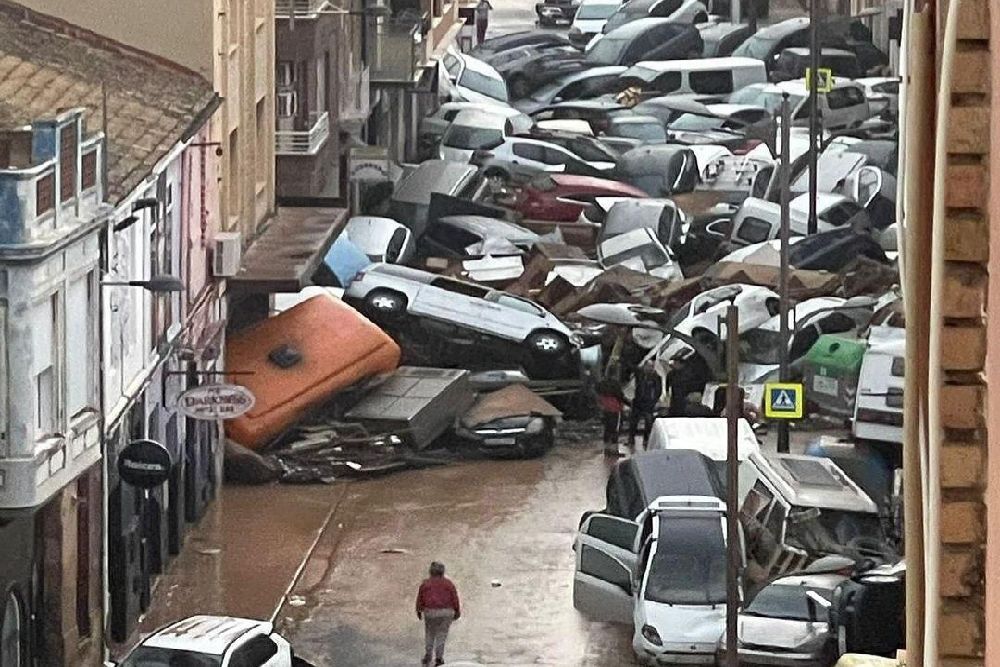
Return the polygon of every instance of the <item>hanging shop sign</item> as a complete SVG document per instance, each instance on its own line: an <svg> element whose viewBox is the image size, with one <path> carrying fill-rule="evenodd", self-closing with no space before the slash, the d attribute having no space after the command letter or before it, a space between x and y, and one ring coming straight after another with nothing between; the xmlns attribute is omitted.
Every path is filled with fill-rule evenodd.
<svg viewBox="0 0 1000 667"><path fill-rule="evenodd" d="M152 489L164 483L169 477L172 464L170 453L162 444L152 440L144 439L132 441L124 447L118 457L117 467L120 478L127 484L143 489Z"/></svg>
<svg viewBox="0 0 1000 667"><path fill-rule="evenodd" d="M178 409L187 416L195 419L206 420L233 419L241 416L250 410L255 402L255 397L251 391L244 386L229 384L210 384L192 388L183 393L178 400Z"/></svg>

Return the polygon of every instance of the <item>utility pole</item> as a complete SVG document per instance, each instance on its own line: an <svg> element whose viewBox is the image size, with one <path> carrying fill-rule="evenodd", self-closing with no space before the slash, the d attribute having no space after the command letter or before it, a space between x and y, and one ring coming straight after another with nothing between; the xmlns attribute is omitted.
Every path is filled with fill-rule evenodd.
<svg viewBox="0 0 1000 667"><path fill-rule="evenodd" d="M751 34L757 33L758 28L758 4L759 0L749 0L748 23L750 27Z"/></svg>
<svg viewBox="0 0 1000 667"><path fill-rule="evenodd" d="M779 298L780 332L779 371L781 383L789 380L789 351L790 337L788 316L789 312L789 284L790 190L790 127L791 123L790 114L789 95L785 92L781 105L781 148L780 167L781 171L780 188L780 253ZM779 453L789 453L789 421L783 419L778 422L778 432L777 449Z"/></svg>
<svg viewBox="0 0 1000 667"><path fill-rule="evenodd" d="M735 24L740 24L742 21L742 5L741 7L742 0L730 0L731 22Z"/></svg>
<svg viewBox="0 0 1000 667"><path fill-rule="evenodd" d="M726 492L727 518L727 596L726 619L726 667L738 667L737 625L740 602L740 570L742 563L739 524L738 468L739 464L738 450L739 426L742 410L742 404L738 370L739 340L739 309L731 304L726 310L726 346L727 380L726 403L727 431L727 488Z"/></svg>
<svg viewBox="0 0 1000 667"><path fill-rule="evenodd" d="M808 91L809 117L809 212L807 232L811 235L817 233L817 205L818 175L817 170L820 123L818 99L819 89L820 45L819 32L819 13L818 0L810 0L810 75L807 80L811 83Z"/></svg>

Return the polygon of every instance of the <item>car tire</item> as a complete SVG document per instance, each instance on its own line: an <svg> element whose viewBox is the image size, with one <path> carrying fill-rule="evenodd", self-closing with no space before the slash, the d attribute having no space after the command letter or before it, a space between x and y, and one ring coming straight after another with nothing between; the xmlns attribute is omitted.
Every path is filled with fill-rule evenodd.
<svg viewBox="0 0 1000 667"><path fill-rule="evenodd" d="M546 355L558 355L563 353L568 349L569 344L565 337L555 331L547 330L542 330L534 332L528 336L525 342L529 349L534 353Z"/></svg>
<svg viewBox="0 0 1000 667"><path fill-rule="evenodd" d="M486 170L483 175L488 181L495 181L497 185L506 185L511 181L511 175L504 170L499 168L493 167Z"/></svg>
<svg viewBox="0 0 1000 667"><path fill-rule="evenodd" d="M366 308L369 312L385 316L397 316L405 312L407 304L407 300L405 296L397 292L389 290L375 290L366 297L365 302Z"/></svg>

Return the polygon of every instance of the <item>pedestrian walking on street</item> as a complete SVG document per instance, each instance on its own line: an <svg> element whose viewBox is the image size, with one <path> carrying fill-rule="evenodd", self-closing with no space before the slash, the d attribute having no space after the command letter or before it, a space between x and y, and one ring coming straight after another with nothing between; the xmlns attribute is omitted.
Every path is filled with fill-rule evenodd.
<svg viewBox="0 0 1000 667"><path fill-rule="evenodd" d="M663 383L655 368L654 364L650 361L645 363L636 373L634 380L635 390L631 408L628 442L630 447L634 448L639 421L643 421L643 448L646 448L653 423L656 417L656 411L663 389Z"/></svg>
<svg viewBox="0 0 1000 667"><path fill-rule="evenodd" d="M475 10L475 21L477 36L477 44L481 44L485 40L489 22L489 13L493 8L488 0L479 0Z"/></svg>
<svg viewBox="0 0 1000 667"><path fill-rule="evenodd" d="M416 612L418 619L424 620L425 630L425 652L422 662L423 666L443 665L445 644L451 623L460 617L460 604L456 586L445 576L445 567L441 562L431 562L429 570L429 577L421 583L416 600Z"/></svg>
<svg viewBox="0 0 1000 667"><path fill-rule="evenodd" d="M618 457L620 453L618 447L618 442L621 424L623 409L627 402L623 394L620 383L611 378L604 378L596 384L597 403L602 413L602 419L604 427L603 435L604 451L605 455L611 457Z"/></svg>

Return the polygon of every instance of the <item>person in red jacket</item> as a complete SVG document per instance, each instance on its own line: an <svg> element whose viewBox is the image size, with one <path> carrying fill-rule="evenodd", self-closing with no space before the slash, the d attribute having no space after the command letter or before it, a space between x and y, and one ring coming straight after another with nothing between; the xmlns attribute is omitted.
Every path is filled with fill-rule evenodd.
<svg viewBox="0 0 1000 667"><path fill-rule="evenodd" d="M444 664L444 654L445 644L451 623L461 617L460 604L457 590L452 581L445 577L445 567L441 562L431 562L429 570L429 577L421 583L416 600L416 612L418 619L423 619L425 626L425 652L422 664L426 666Z"/></svg>

